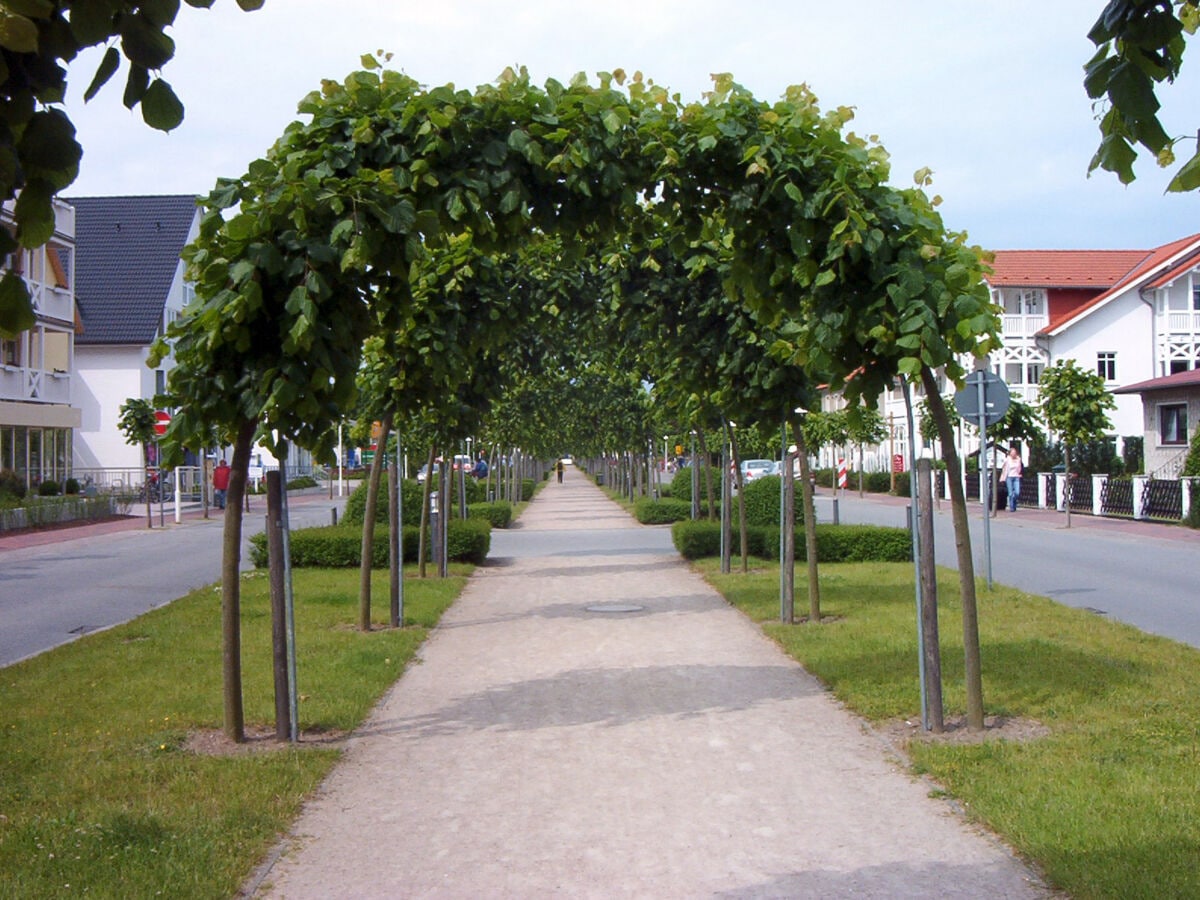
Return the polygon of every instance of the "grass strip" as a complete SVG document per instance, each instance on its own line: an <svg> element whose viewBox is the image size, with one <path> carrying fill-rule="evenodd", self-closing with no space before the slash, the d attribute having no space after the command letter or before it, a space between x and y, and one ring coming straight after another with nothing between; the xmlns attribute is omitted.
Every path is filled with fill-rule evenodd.
<svg viewBox="0 0 1200 900"><path fill-rule="evenodd" d="M304 799L329 771L341 752L318 744L230 756L204 756L184 749L189 733L220 727L222 720L220 594L207 587L130 622L0 670L0 898L36 898L81 894L96 897L222 898L232 896L296 816ZM448 580L408 578L405 585L405 628L386 629L386 572L377 573L374 588L377 631L357 631L357 570L295 570L294 581L300 726L303 731L349 731L358 725L401 673L429 631L464 587L470 567L455 566ZM245 574L241 599L245 722L273 729L274 714L268 585L264 571Z"/></svg>
<svg viewBox="0 0 1200 900"><path fill-rule="evenodd" d="M1200 897L1200 650L1045 599L1000 586L990 592L980 582L978 596L985 706L989 715L1031 718L1049 727L1049 736L1026 742L993 739L967 745L935 740L911 740L907 747L914 771L932 776L974 816L1041 868L1051 883L1076 898ZM913 572L910 564L831 564L822 566L822 613L829 618L819 626L779 624L778 566L760 561L751 574L720 575L718 560L694 563L708 580L852 709L874 723L920 716ZM939 620L947 717L965 713L960 603L955 572L939 571ZM796 609L807 608L804 585L797 583Z"/></svg>

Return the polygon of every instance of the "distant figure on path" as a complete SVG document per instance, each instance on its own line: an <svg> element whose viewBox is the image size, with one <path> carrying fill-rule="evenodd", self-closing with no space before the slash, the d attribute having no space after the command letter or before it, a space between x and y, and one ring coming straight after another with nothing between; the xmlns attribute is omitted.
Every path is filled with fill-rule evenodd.
<svg viewBox="0 0 1200 900"><path fill-rule="evenodd" d="M217 508L224 510L226 506L226 499L231 469L223 457L214 470L213 475L214 501Z"/></svg>
<svg viewBox="0 0 1200 900"><path fill-rule="evenodd" d="M564 464L561 458L556 463L555 467L558 483L563 483L564 468Z"/></svg>
<svg viewBox="0 0 1200 900"><path fill-rule="evenodd" d="M1023 472L1023 467L1019 452L1016 447L1012 447L1004 461L1001 474L1005 480L1007 491L1008 511L1015 512L1021 488L1021 480Z"/></svg>

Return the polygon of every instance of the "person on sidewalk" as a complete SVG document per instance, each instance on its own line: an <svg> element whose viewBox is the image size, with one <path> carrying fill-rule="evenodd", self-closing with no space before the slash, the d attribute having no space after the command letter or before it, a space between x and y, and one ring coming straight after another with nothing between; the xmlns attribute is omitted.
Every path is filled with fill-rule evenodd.
<svg viewBox="0 0 1200 900"><path fill-rule="evenodd" d="M564 464L561 458L556 463L555 467L557 475L557 483L563 483L564 469Z"/></svg>
<svg viewBox="0 0 1200 900"><path fill-rule="evenodd" d="M217 508L222 510L226 509L226 499L231 469L223 457L214 470L213 475L214 503Z"/></svg>
<svg viewBox="0 0 1200 900"><path fill-rule="evenodd" d="M1020 492L1023 466L1019 451L1016 447L1012 447L1004 461L1001 474L1005 481L1007 492L1008 511L1015 513Z"/></svg>

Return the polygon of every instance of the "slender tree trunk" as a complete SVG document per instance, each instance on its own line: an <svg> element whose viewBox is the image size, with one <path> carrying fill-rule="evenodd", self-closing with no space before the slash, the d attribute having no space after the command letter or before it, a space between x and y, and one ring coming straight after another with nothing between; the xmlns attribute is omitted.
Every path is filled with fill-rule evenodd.
<svg viewBox="0 0 1200 900"><path fill-rule="evenodd" d="M429 547L427 537L430 521L430 509L433 474L436 452L435 447L431 445L426 466L426 476L423 487L418 553L419 577L425 579L427 572L426 559Z"/></svg>
<svg viewBox="0 0 1200 900"><path fill-rule="evenodd" d="M383 460L394 416L390 411L383 418L369 475L361 544L359 614L359 629L363 631L371 631L371 588L375 519L377 511L379 489L382 480Z"/></svg>
<svg viewBox="0 0 1200 900"><path fill-rule="evenodd" d="M703 428L699 428L698 433L700 456L703 461L706 487L707 503L707 517L710 522L716 518L714 498L713 471L709 461L709 452L707 447Z"/></svg>
<svg viewBox="0 0 1200 900"><path fill-rule="evenodd" d="M962 484L961 465L954 443L953 430L933 372L927 365L921 368L921 377L927 400L940 437L951 490L951 504L961 593L968 728L972 731L982 731L985 725L982 689L981 664L975 576L970 537L965 495Z"/></svg>
<svg viewBox="0 0 1200 900"><path fill-rule="evenodd" d="M224 732L231 741L240 743L245 741L242 687L240 637L240 561L243 515L243 503L253 438L257 427L257 422L248 419L241 424L235 437L223 530L222 557L222 602L221 606L223 662Z"/></svg>
<svg viewBox="0 0 1200 900"><path fill-rule="evenodd" d="M783 481L782 504L782 549L780 561L781 571L781 623L786 624L794 624L794 610L795 592L794 588L795 550L795 486L793 458L787 451L787 424L785 419L783 430L783 445L782 450L783 470L780 475Z"/></svg>
<svg viewBox="0 0 1200 900"><path fill-rule="evenodd" d="M390 461L389 473L389 623L393 629L402 626L403 587L402 583L403 573L402 500L402 481L399 462L400 452L399 441L397 441L397 452Z"/></svg>
<svg viewBox="0 0 1200 900"><path fill-rule="evenodd" d="M744 479L740 464L740 455L734 429L726 422L726 427L731 449L734 478L738 491L738 500L741 562L743 574L748 572L748 539L744 496Z"/></svg>
<svg viewBox="0 0 1200 900"><path fill-rule="evenodd" d="M803 503L806 558L806 569L808 581L809 609L808 622L817 624L821 623L821 603L816 532L816 520L811 469L808 460L808 452L801 426L794 425L793 429L800 468L802 499Z"/></svg>
<svg viewBox="0 0 1200 900"><path fill-rule="evenodd" d="M1065 477L1064 486L1065 500L1066 524L1067 529L1071 527L1071 505L1073 489L1072 487L1070 449L1068 442L1063 441L1064 453L1064 473Z"/></svg>
<svg viewBox="0 0 1200 900"><path fill-rule="evenodd" d="M146 503L147 527L153 529L153 514L152 510L149 454L149 444L143 442L142 446L143 452L143 468L144 484Z"/></svg>

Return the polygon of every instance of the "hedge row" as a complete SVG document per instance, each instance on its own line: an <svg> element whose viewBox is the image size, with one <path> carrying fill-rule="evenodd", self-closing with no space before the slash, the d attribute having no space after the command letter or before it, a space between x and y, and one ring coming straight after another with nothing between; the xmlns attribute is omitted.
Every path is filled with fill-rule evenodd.
<svg viewBox="0 0 1200 900"><path fill-rule="evenodd" d="M513 513L512 503L503 500L486 503L471 503L468 508L468 516L472 519L484 519L494 528L507 528L511 524Z"/></svg>
<svg viewBox="0 0 1200 900"><path fill-rule="evenodd" d="M508 527L512 517L512 507L507 501L485 502L486 488L483 481L469 477L466 481L468 508L468 516L486 518L495 527ZM410 479L402 481L401 491L402 513L405 526L419 524L423 494L423 484ZM365 480L359 484L348 498L342 520L348 524L363 524L369 484ZM386 477L380 483L376 511L376 522L385 525L389 522L389 502ZM530 478L522 484L522 490L531 498L534 484ZM507 506L507 515L498 508L498 503ZM457 488L452 509L457 509ZM483 511L476 514L477 508Z"/></svg>
<svg viewBox="0 0 1200 900"><path fill-rule="evenodd" d="M294 567L355 568L360 565L362 536L361 526L343 525L301 529L291 532L289 538L291 562ZM449 522L447 541L450 559L477 564L484 562L490 549L490 526L485 520L472 518L467 520L453 519ZM416 562L419 553L419 526L403 526L401 543L403 559L407 563ZM375 529L372 553L372 568L385 568L388 564L388 528ZM257 568L265 568L268 564L266 534L259 533L251 537L251 558Z"/></svg>
<svg viewBox="0 0 1200 900"><path fill-rule="evenodd" d="M817 525L816 530L819 560L823 562L905 562L911 560L911 538L907 529L860 525ZM720 523L699 520L678 522L671 528L675 548L686 558L691 559L720 555ZM779 528L770 526L747 527L748 548L751 555L769 559L779 559ZM807 559L803 530L796 532L795 549L797 562ZM733 542L740 553L740 536L735 528Z"/></svg>
<svg viewBox="0 0 1200 900"><path fill-rule="evenodd" d="M667 524L689 519L691 514L691 501L672 499L661 499L641 498L636 502L634 512L636 518L640 523L650 525Z"/></svg>

